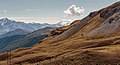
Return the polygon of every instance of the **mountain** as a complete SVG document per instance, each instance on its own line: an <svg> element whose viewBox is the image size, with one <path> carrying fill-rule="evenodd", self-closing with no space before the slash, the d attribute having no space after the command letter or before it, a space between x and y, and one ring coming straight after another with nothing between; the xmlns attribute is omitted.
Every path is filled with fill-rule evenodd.
<svg viewBox="0 0 120 65"><path fill-rule="evenodd" d="M98 11L92 12L86 17L81 20L78 20L67 26L58 28L51 32L50 36L46 37L43 41L29 48L25 48L17 49L13 51L6 53L0 54L0 64L2 65L6 65L6 61L7 62L10 64L8 61L13 60L15 60L10 63L13 65L18 65L16 64L25 65L119 65L120 63L120 32L119 34L120 28L120 1L117 2L109 6ZM54 33L56 34L53 34Z"/></svg>
<svg viewBox="0 0 120 65"><path fill-rule="evenodd" d="M18 35L26 35L32 31L30 31L19 29L15 29L15 30L8 32L2 35L0 35L0 38L11 36Z"/></svg>
<svg viewBox="0 0 120 65"><path fill-rule="evenodd" d="M0 19L0 35L4 34L8 32L12 31L16 29L22 29L32 31L35 29L31 27L27 24L23 22L17 22L13 20L9 20L8 18L2 18L4 19Z"/></svg>
<svg viewBox="0 0 120 65"><path fill-rule="evenodd" d="M42 28L42 29L37 30L30 33L21 38L19 38L20 37L20 35L17 35L15 36L15 35L9 37L4 37L4 38L0 39L1 40L0 42L2 42L2 43L0 43L0 44L4 44L4 45L0 46L1 49L0 49L0 53L7 52L7 51L11 51L11 50L17 49L17 48L25 48L25 47L30 47L33 46L35 44L43 40L45 38L48 36L48 34L50 34L50 33L54 28L51 27ZM14 37L18 36L17 38L14 39ZM5 42L2 42L2 41L5 41ZM9 42L9 43L6 43L6 42ZM18 37L19 39L17 39ZM14 41L15 40L15 41ZM11 41L11 42L10 42ZM6 46L5 46L6 45ZM2 47L2 48L1 48Z"/></svg>
<svg viewBox="0 0 120 65"><path fill-rule="evenodd" d="M1 35L14 30L17 29L21 29L30 31L34 31L42 28L49 27L58 27L63 26L69 24L67 21L63 21L59 22L55 24L51 24L45 23L42 24L38 23L30 23L18 22L14 20L11 20L7 18L2 18L4 19L0 19L0 35ZM64 22L64 24L62 23ZM66 22L66 23L65 24L65 22Z"/></svg>

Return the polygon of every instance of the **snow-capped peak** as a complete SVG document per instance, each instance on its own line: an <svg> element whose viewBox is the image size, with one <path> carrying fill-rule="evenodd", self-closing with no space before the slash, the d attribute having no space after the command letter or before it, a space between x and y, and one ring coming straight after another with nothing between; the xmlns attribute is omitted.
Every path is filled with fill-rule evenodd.
<svg viewBox="0 0 120 65"><path fill-rule="evenodd" d="M3 20L10 20L7 18L3 18Z"/></svg>
<svg viewBox="0 0 120 65"><path fill-rule="evenodd" d="M6 23L10 21L8 18L2 18L4 19L0 19L0 23L2 26Z"/></svg>

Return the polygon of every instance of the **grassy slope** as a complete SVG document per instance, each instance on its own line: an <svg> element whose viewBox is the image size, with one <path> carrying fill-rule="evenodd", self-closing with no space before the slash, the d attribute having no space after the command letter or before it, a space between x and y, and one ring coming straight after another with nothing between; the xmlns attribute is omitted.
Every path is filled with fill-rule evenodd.
<svg viewBox="0 0 120 65"><path fill-rule="evenodd" d="M70 39L55 43L51 44L46 43L47 41L48 43L51 38L46 39L46 41L36 45L31 48L19 49L16 50L11 52L12 54L12 56L8 56L9 58L13 58L11 59L15 61L11 62L14 64L12 65L16 64L29 65L33 65L40 62L40 64L45 65L43 64L48 65L48 64L51 65L56 65L54 64L61 65L59 64L64 65L64 64L73 65L77 65L81 64L85 65L90 64L99 64L101 65L106 64L104 65L112 64L110 65L115 64L119 64L120 62L120 54L119 56L120 50L119 52L120 48L120 44L119 46L120 41L120 37L110 37L112 38L96 39L84 41L83 39L71 39L71 41L69 41ZM5 53L0 55L1 59L0 60L3 60L0 63L2 64L3 62L3 64L5 63L7 58L6 57ZM101 44L105 43L104 44L104 45Z"/></svg>

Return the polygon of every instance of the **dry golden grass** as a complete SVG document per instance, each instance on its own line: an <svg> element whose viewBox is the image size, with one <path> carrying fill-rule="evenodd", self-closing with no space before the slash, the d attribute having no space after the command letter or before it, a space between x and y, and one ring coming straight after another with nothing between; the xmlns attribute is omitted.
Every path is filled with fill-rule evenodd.
<svg viewBox="0 0 120 65"><path fill-rule="evenodd" d="M0 53L0 57L6 58L7 57L11 58L12 62L11 64L14 65L34 65L38 64L45 65L67 65L65 64L70 65L89 65L87 64L93 65L97 64L101 65L116 64L120 64L120 54L119 56L120 50L119 52L120 48L120 36L116 37L107 38L99 39L88 40L84 41L86 40L73 39L69 39L59 42L50 44L46 43L44 45L44 42L41 43L36 45L31 48L30 48L23 50L24 49L20 50L20 49L10 52L12 53L12 56L5 54L7 53L1 54ZM4 59L0 58L0 64L2 65L6 65L7 59ZM48 40L49 38L45 40L45 42L49 42ZM69 41L70 40L72 41Z"/></svg>

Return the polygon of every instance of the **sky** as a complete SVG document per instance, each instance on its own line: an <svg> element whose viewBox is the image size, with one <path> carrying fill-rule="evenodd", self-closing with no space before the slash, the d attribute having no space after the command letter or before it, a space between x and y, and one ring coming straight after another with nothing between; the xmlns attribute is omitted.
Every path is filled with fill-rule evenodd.
<svg viewBox="0 0 120 65"><path fill-rule="evenodd" d="M43 23L56 23L62 20L62 21L66 20L70 20L81 19L89 14L90 12L101 9L114 3L120 0L0 0L0 18L6 18L6 17L11 19L14 20L30 23L30 22ZM64 11L68 9L68 8L73 5L75 5L75 6L80 8L84 8L84 13L83 13L79 15L73 15L75 16L71 15L69 16L64 13Z"/></svg>

